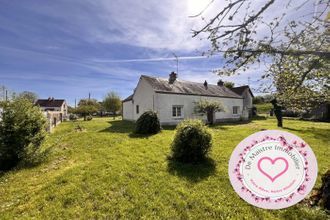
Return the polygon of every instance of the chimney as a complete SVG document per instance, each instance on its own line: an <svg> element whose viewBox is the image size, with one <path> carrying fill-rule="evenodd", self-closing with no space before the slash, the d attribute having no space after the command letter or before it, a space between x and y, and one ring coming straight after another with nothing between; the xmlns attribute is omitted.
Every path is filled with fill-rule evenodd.
<svg viewBox="0 0 330 220"><path fill-rule="evenodd" d="M204 86L206 90L208 88L208 84L206 80L205 79Z"/></svg>
<svg viewBox="0 0 330 220"><path fill-rule="evenodd" d="M223 86L224 84L224 82L220 79L217 83L218 86Z"/></svg>
<svg viewBox="0 0 330 220"><path fill-rule="evenodd" d="M172 71L169 75L169 83L172 84L176 81L177 77L177 73L173 72Z"/></svg>

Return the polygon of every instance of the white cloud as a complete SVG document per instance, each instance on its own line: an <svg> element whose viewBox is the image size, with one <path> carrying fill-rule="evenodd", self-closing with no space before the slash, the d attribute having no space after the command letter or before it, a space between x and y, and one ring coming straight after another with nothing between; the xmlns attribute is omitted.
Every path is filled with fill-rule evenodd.
<svg viewBox="0 0 330 220"><path fill-rule="evenodd" d="M116 0L114 1L99 1L102 5L102 11L100 16L106 21L107 26L107 30L98 31L96 36L98 40L110 43L114 42L149 48L155 49L184 50L192 51L202 47L205 42L192 38L191 28L196 20L189 18L190 13L189 8L187 3L193 0L181 1L171 1L167 0L163 1L140 1L130 0L124 1ZM112 35L107 31L118 33L117 35ZM199 7L197 3L194 7ZM192 1L197 2L196 0Z"/></svg>
<svg viewBox="0 0 330 220"><path fill-rule="evenodd" d="M182 1L166 0L161 1L147 0L142 1L130 0L89 0L69 2L67 1L51 2L48 4L35 4L24 5L25 9L50 18L59 24L53 24L55 28L63 33L91 42L112 43L120 43L128 45L153 49L163 49L179 51L193 51L204 47L209 43L192 37L191 29L197 24L201 22L200 18L196 19L189 18L189 16L204 8L206 4L201 4L199 0L186 0ZM34 27L20 27L34 32L39 27L44 27L43 20L36 20ZM11 31L17 32L17 28ZM205 0L206 3L211 0ZM63 22L65 26L61 25Z"/></svg>

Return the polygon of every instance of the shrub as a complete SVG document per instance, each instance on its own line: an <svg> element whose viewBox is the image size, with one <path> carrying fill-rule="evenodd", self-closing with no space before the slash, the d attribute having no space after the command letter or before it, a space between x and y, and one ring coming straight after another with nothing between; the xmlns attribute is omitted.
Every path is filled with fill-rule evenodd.
<svg viewBox="0 0 330 220"><path fill-rule="evenodd" d="M330 170L326 170L328 171L326 173L322 175L322 185L320 190L321 198L321 203L322 205L325 209L330 210Z"/></svg>
<svg viewBox="0 0 330 220"><path fill-rule="evenodd" d="M90 115L86 117L87 122L88 121L90 121L94 118Z"/></svg>
<svg viewBox="0 0 330 220"><path fill-rule="evenodd" d="M189 163L197 163L202 161L206 159L207 155L211 148L212 144L212 138L211 134L208 129L201 120L185 120L180 123L177 127L175 136L171 146L172 154L172 159L176 160L180 162Z"/></svg>
<svg viewBox="0 0 330 220"><path fill-rule="evenodd" d="M46 135L45 129L46 125L46 120L39 108L35 106L29 101L25 99L18 99L6 103L3 107L3 113L1 113L0 128L0 170L7 170L17 165L20 161L32 162L40 152L40 147Z"/></svg>
<svg viewBox="0 0 330 220"><path fill-rule="evenodd" d="M78 118L79 117L75 114L70 114L69 116L69 120L72 121L76 121Z"/></svg>
<svg viewBox="0 0 330 220"><path fill-rule="evenodd" d="M140 134L154 134L158 133L161 129L160 123L157 115L156 112L150 111L146 111L148 112L144 112L138 119L136 123L135 133Z"/></svg>

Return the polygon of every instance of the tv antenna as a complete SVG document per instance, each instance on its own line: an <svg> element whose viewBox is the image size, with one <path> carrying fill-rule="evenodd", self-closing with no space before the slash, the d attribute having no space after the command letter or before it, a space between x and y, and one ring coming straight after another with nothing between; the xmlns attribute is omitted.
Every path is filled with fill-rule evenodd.
<svg viewBox="0 0 330 220"><path fill-rule="evenodd" d="M176 73L178 74L178 73L179 59L177 55L173 52L172 53L176 60L176 65L177 69Z"/></svg>

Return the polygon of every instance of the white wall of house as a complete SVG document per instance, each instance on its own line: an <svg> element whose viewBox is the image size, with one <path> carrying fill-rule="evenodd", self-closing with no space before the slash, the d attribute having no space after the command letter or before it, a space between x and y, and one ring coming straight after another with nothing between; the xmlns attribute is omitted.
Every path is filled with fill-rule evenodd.
<svg viewBox="0 0 330 220"><path fill-rule="evenodd" d="M253 106L253 99L248 89L246 89L243 93L242 95L244 99L244 106L245 106L249 109L251 109Z"/></svg>
<svg viewBox="0 0 330 220"><path fill-rule="evenodd" d="M132 120L136 121L143 113L149 110L154 110L154 97L155 93L151 85L142 78L140 78L131 102L124 102L123 105L124 110L123 111L123 119L126 120ZM124 108L128 106L127 110Z"/></svg>
<svg viewBox="0 0 330 220"><path fill-rule="evenodd" d="M41 107L40 106L41 110L46 111L61 111L62 108L60 107Z"/></svg>
<svg viewBox="0 0 330 220"><path fill-rule="evenodd" d="M132 100L127 101L123 102L123 119L126 120L134 120L133 111L133 105Z"/></svg>
<svg viewBox="0 0 330 220"><path fill-rule="evenodd" d="M63 114L64 119L65 118L67 118L68 114L68 108L66 102L63 102L65 103L61 106L61 110Z"/></svg>
<svg viewBox="0 0 330 220"><path fill-rule="evenodd" d="M155 111L157 111L160 119L161 124L176 124L185 119L190 119L198 118L206 121L206 115L201 116L201 115L194 112L196 102L202 99L205 99L213 101L218 101L222 103L225 108L225 112L217 112L215 115L215 121L238 120L241 118L243 109L243 99L228 98L199 96L187 95L172 94L156 93L155 98ZM172 106L182 106L183 113L182 117L172 117ZM238 106L238 110L237 114L233 114L233 107Z"/></svg>

